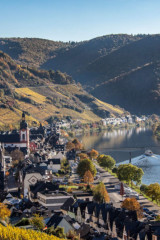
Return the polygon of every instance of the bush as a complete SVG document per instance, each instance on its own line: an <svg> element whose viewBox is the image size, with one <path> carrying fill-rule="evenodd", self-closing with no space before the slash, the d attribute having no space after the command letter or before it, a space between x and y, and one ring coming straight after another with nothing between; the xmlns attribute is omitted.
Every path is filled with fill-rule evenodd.
<svg viewBox="0 0 160 240"><path fill-rule="evenodd" d="M147 193L148 187L146 184L142 184L140 187L140 191L145 194Z"/></svg>
<svg viewBox="0 0 160 240"><path fill-rule="evenodd" d="M30 223L28 218L22 218L19 222L15 224L16 227L21 226L25 226L30 224Z"/></svg>
<svg viewBox="0 0 160 240"><path fill-rule="evenodd" d="M113 173L117 174L118 170L117 166L116 168L115 166L112 170Z"/></svg>

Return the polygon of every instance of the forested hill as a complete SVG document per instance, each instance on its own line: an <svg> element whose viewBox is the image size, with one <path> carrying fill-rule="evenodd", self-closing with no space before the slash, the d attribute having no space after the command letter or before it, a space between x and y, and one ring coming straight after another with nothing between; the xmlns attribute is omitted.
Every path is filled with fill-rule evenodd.
<svg viewBox="0 0 160 240"><path fill-rule="evenodd" d="M36 56L37 60L36 64L40 68L59 70L68 74L71 75L76 82L80 82L89 92L99 99L111 104L114 104L126 109L132 113L141 114L151 114L153 113L160 114L159 101L160 92L159 88L160 66L160 35L135 35L137 36L122 34L110 35L100 37L87 41L76 43L65 43L59 42L59 46L55 47L56 42L48 41L48 46L53 46L51 51L45 42L48 40L39 40L39 45L35 43L37 39L0 39L0 49L2 49L14 57L17 62L21 62L30 67L34 61ZM19 44L22 51L15 57L13 55L17 48L12 48L11 43ZM30 48L31 43L32 42L34 47ZM32 49L32 53L31 55L30 49ZM38 53L38 48L41 51Z"/></svg>
<svg viewBox="0 0 160 240"><path fill-rule="evenodd" d="M43 122L52 117L56 116L60 118L70 116L74 119L79 119L83 122L92 122L99 121L103 117L110 115L114 116L125 115L124 111L121 109L100 101L85 91L80 84L76 84L72 77L59 71L49 70L42 70L17 64L10 56L0 51L0 128L7 124L15 124L19 122L22 111L25 111L31 124L39 121Z"/></svg>
<svg viewBox="0 0 160 240"><path fill-rule="evenodd" d="M12 57L17 63L22 65L34 67L38 68L43 64L49 59L51 59L55 57L57 51L61 51L62 49L67 50L75 43L67 43L47 40L43 39L33 38L0 38L0 50L6 53Z"/></svg>

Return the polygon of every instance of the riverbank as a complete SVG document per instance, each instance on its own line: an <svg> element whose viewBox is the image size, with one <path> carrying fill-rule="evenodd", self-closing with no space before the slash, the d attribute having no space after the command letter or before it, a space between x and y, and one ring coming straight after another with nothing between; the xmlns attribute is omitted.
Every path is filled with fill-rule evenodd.
<svg viewBox="0 0 160 240"><path fill-rule="evenodd" d="M115 190L114 186L121 183L118 178L116 174L112 172L112 170L107 171L107 169L103 168L99 165L97 161L95 163L96 168L101 169L101 171L106 172L107 174L107 179L104 179L103 177L102 181L106 184L107 190L111 188L112 185L112 191L108 191L112 193L114 193L113 192L117 194L111 194L112 197L112 195L117 198L118 202L120 197L122 200L122 196L120 194L120 190ZM144 209L145 207L149 209L150 209L150 211L156 210L160 215L160 204L156 203L156 202L151 200L151 198L150 198L146 195L140 191L140 187L139 187L134 184L127 184L124 180L123 183L139 194L139 198L138 201Z"/></svg>

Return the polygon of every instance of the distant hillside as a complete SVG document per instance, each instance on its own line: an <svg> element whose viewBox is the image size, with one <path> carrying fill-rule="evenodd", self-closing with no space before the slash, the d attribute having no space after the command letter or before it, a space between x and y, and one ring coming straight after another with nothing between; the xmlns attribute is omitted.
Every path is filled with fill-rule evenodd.
<svg viewBox="0 0 160 240"><path fill-rule="evenodd" d="M72 75L74 79L77 79L77 81L86 82L87 76L85 72L90 64L101 57L105 56L118 49L128 44L141 39L144 35L134 36L122 34L120 35L108 35L100 37L87 41L76 43L73 42L69 43L58 42L41 39L29 38L11 38L7 39L3 38L0 38L0 49L11 56L18 63L25 65L39 67L43 69L57 69Z"/></svg>
<svg viewBox="0 0 160 240"><path fill-rule="evenodd" d="M0 50L6 53L12 57L18 64L25 65L38 68L39 67L49 59L51 59L55 57L56 51L64 48L66 50L74 44L75 43L68 43L52 41L43 39L33 38L0 38Z"/></svg>
<svg viewBox="0 0 160 240"><path fill-rule="evenodd" d="M160 63L149 63L135 69L105 82L94 88L91 93L95 96L103 101L106 101L112 104L118 104L133 113L138 114L151 114L155 113L159 115L160 113L160 107L159 109L160 103Z"/></svg>
<svg viewBox="0 0 160 240"><path fill-rule="evenodd" d="M76 85L73 79L68 75L59 71L53 71L41 70L16 64L14 60L6 54L0 51L0 127L9 124L16 124L20 118L21 112L25 111L28 117L30 124L40 121L42 122L47 120L52 116L64 117L65 116L70 116L75 119L80 119L84 122L88 122L99 121L101 117L104 117L110 114L113 115L123 115L124 111L117 107L104 103L100 101L83 90L83 89L80 85Z"/></svg>

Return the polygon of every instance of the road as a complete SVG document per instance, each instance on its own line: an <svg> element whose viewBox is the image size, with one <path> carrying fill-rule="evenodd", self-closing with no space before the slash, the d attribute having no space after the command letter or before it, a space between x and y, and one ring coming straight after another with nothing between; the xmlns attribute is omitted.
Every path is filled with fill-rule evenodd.
<svg viewBox="0 0 160 240"><path fill-rule="evenodd" d="M101 181L104 183L109 194L111 202L112 202L115 207L120 208L122 203L123 202L121 201L126 198L124 194L124 196L122 200L122 196L120 195L120 191L115 189L114 186L118 184L120 184L120 182L117 178L113 176L109 173L107 172L102 168L94 162L94 164L96 168L100 173L100 175L99 179L95 180L94 183L95 185L99 183ZM160 215L160 207L155 204L151 202L142 195L140 193L139 198L139 200L138 201L143 208L147 208L151 211L155 212L156 214ZM71 178L70 179L71 181L78 180L79 178L77 174L73 174Z"/></svg>
<svg viewBox="0 0 160 240"><path fill-rule="evenodd" d="M115 207L119 207L121 206L122 196L120 195L120 191L115 189L114 186L121 182L118 179L107 172L102 168L95 163L96 168L100 173L100 178L99 180L103 182L106 186L106 188L109 194L110 198L113 203L113 204ZM157 213L158 214L160 214L160 207L155 204L151 202L142 195L140 193L139 198L139 200L138 201L143 208L147 208L151 211L153 211ZM125 196L124 197L125 199Z"/></svg>

